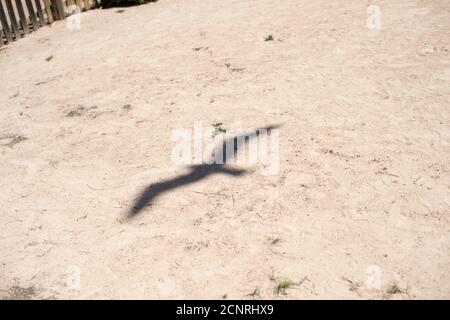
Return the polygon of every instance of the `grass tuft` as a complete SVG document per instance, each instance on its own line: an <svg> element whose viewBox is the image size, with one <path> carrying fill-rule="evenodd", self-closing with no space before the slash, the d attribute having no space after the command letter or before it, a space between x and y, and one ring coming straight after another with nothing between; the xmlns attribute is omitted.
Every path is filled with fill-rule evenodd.
<svg viewBox="0 0 450 320"><path fill-rule="evenodd" d="M211 126L213 127L213 131L212 136L213 138L222 133L226 133L226 129L222 127L223 123L217 122L219 123L213 123Z"/></svg>
<svg viewBox="0 0 450 320"><path fill-rule="evenodd" d="M250 297L254 298L257 297L261 297L260 288L258 287L254 289L255 290L245 296Z"/></svg>
<svg viewBox="0 0 450 320"><path fill-rule="evenodd" d="M273 238L271 238L270 241L271 244L274 245L279 245L281 241L281 238L277 237Z"/></svg>
<svg viewBox="0 0 450 320"><path fill-rule="evenodd" d="M287 290L294 288L298 286L298 284L290 280L286 279L285 280L281 280L277 285L275 289L276 294L278 295L282 294L285 295L287 294Z"/></svg>

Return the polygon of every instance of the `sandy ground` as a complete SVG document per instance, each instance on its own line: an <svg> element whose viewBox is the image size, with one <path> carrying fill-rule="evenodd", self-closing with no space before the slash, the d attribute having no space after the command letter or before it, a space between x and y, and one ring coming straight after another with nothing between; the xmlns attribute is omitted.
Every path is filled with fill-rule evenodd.
<svg viewBox="0 0 450 320"><path fill-rule="evenodd" d="M93 10L82 14L81 30L70 30L60 21L0 50L0 204L2 208L0 254L0 298L256 298L276 299L359 298L392 299L450 298L450 6L448 1L374 1L381 9L381 30L371 30L365 25L368 17L366 1L252 0L162 0L157 3L127 9ZM256 171L239 177L218 174L164 193L130 221L122 218L143 189L156 182L182 175L187 169L171 162L171 133L178 128L192 128L197 120L206 126L219 121L227 128L260 127L280 123L280 172L266 177ZM275 288L284 281L296 283L282 293ZM275 41L263 41L271 33Z"/></svg>

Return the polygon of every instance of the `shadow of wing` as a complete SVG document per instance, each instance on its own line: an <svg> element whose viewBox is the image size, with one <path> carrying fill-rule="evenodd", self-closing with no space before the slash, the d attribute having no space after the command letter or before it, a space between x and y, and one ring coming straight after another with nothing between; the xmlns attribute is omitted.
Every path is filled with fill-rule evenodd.
<svg viewBox="0 0 450 320"><path fill-rule="evenodd" d="M204 164L200 165L189 167L190 171L175 178L152 184L142 191L138 198L137 198L128 214L129 217L133 217L143 210L147 206L151 204L159 195L184 185L194 183L210 175L218 173L236 176L240 176L246 173L246 170L227 167L217 164ZM222 151L226 156L226 146L234 146L234 152L235 154L246 140L241 138L249 137L249 139L257 137L261 129L256 129L256 135L254 131L230 138L223 142L222 147ZM263 129L271 130L280 126L270 126Z"/></svg>

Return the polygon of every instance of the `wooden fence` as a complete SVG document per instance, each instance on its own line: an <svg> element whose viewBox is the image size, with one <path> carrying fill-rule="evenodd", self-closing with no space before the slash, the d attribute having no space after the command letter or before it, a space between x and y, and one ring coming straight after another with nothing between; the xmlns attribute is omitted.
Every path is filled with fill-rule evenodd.
<svg viewBox="0 0 450 320"><path fill-rule="evenodd" d="M55 21L64 19L77 10L82 11L91 9L97 5L97 0L0 0L0 47L4 44L13 42L42 27Z"/></svg>

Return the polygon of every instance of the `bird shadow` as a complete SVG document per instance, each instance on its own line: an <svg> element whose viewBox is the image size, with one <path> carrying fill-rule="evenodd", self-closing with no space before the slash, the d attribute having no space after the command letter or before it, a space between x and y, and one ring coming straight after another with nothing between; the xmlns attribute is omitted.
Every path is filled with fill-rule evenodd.
<svg viewBox="0 0 450 320"><path fill-rule="evenodd" d="M223 141L221 148L215 148L222 154L216 155L204 164L189 166L188 172L167 180L151 184L142 191L136 199L127 214L127 218L132 218L144 210L144 208L152 204L155 199L162 194L174 189L197 182L209 176L219 174L223 174L235 177L244 176L249 170L234 168L227 165L227 160L234 159L238 151L242 147L246 148L244 144L257 137L261 134L270 134L270 131L280 127L280 125L272 125L267 127L258 129L235 136ZM214 163L214 159L217 159L223 157L223 164ZM227 147L233 147L233 152L227 151Z"/></svg>

